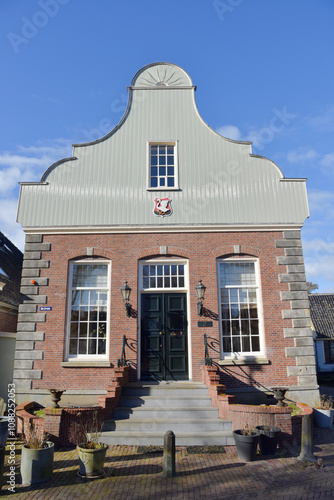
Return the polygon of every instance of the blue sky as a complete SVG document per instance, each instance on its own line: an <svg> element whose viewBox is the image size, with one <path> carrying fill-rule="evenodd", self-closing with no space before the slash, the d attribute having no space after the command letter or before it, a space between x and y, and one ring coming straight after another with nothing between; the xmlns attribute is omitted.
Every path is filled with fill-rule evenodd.
<svg viewBox="0 0 334 500"><path fill-rule="evenodd" d="M72 155L72 144L94 140L104 135L116 125L124 113L127 100L127 87L135 73L146 64L159 61L172 62L184 68L197 86L196 99L200 114L211 127L229 138L253 141L253 153L268 157L277 163L286 177L306 177L311 215L302 231L305 260L308 280L318 283L320 292L334 292L334 140L334 96L333 92L334 2L329 0L173 0L164 3L154 0L17 0L0 3L0 53L2 65L0 84L1 125L0 144L0 228L19 248L23 249L24 235L16 220L19 181L38 181L45 169L55 161Z"/></svg>

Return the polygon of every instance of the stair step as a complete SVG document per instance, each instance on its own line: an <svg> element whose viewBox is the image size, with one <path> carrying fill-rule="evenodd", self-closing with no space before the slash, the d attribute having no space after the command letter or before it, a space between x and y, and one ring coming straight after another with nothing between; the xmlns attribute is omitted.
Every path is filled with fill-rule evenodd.
<svg viewBox="0 0 334 500"><path fill-rule="evenodd" d="M160 432L147 432L147 433L107 431L109 432L104 432L100 439L100 441L109 445L158 445L163 446L164 442L164 433ZM175 434L175 442L176 446L212 446L233 445L234 441L231 432L227 431L223 431L219 432L204 432L200 433L184 432Z"/></svg>
<svg viewBox="0 0 334 500"><path fill-rule="evenodd" d="M185 396L189 396L190 394L195 397L196 396L208 395L208 389L205 384L189 382L180 382L152 384L147 384L139 382L134 382L124 387L122 393L125 396L146 396L163 395L167 396L171 393L177 392L178 396L182 397Z"/></svg>
<svg viewBox="0 0 334 500"><path fill-rule="evenodd" d="M110 419L104 421L104 431L124 431L128 430L132 433L134 428L137 431L146 431L149 429L153 432L166 432L171 429L174 433L186 431L193 432L222 431L231 431L231 422L216 418L198 419L174 419L158 418L156 419L136 419L118 420Z"/></svg>
<svg viewBox="0 0 334 500"><path fill-rule="evenodd" d="M211 407L211 398L208 396L163 396L165 397L155 395L151 396L152 395L148 396L122 396L120 403L120 407L140 407L144 406L151 407L193 407L197 406L202 407Z"/></svg>
<svg viewBox="0 0 334 500"><path fill-rule="evenodd" d="M188 407L184 408L166 407L148 407L142 407L136 408L120 407L116 408L114 412L115 419L124 419L141 418L145 419L164 418L170 419L191 418L211 418L215 417L218 418L218 409L211 407Z"/></svg>

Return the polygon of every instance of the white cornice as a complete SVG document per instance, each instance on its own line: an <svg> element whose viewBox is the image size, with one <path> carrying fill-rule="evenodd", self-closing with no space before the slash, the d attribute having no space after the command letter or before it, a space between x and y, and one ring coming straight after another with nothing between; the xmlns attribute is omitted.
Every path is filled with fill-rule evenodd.
<svg viewBox="0 0 334 500"><path fill-rule="evenodd" d="M301 229L303 224L267 224L259 225L245 224L243 225L194 225L138 226L89 226L57 227L23 227L25 234L105 234L158 233L177 233L230 232L247 232L280 231Z"/></svg>

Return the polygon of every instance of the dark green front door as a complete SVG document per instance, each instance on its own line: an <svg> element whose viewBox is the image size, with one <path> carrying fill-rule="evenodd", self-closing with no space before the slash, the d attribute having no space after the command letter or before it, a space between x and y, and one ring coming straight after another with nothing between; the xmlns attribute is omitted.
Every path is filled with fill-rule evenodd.
<svg viewBox="0 0 334 500"><path fill-rule="evenodd" d="M187 320L186 305L186 293L154 293L152 294L142 294L141 299L141 378L144 380L188 380L188 374Z"/></svg>

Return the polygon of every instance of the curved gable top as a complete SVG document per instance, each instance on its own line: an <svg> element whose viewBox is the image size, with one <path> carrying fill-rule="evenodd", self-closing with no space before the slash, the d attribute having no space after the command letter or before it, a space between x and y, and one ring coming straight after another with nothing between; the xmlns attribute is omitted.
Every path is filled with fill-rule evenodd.
<svg viewBox="0 0 334 500"><path fill-rule="evenodd" d="M308 208L305 179L285 179L279 167L266 158L252 154L250 143L233 141L220 136L203 121L197 109L194 96L194 87L189 76L181 67L168 63L154 63L143 68L134 76L129 92L129 100L126 112L118 125L106 136L94 142L74 146L73 157L58 161L46 170L40 183L22 183L18 211L18 221L26 231L41 230L98 230L149 230L173 228L180 231L184 228L211 228L243 226L296 226L301 227L308 216ZM178 173L178 182L174 189L151 189L149 182L149 144L175 144L175 168ZM158 217L154 208L154 198L167 198L172 199L168 217Z"/></svg>
<svg viewBox="0 0 334 500"><path fill-rule="evenodd" d="M133 88L148 87L152 88L181 87L192 87L192 81L188 74L180 67L170 63L162 62L160 63L154 63L146 66L137 72L132 81L131 86Z"/></svg>

